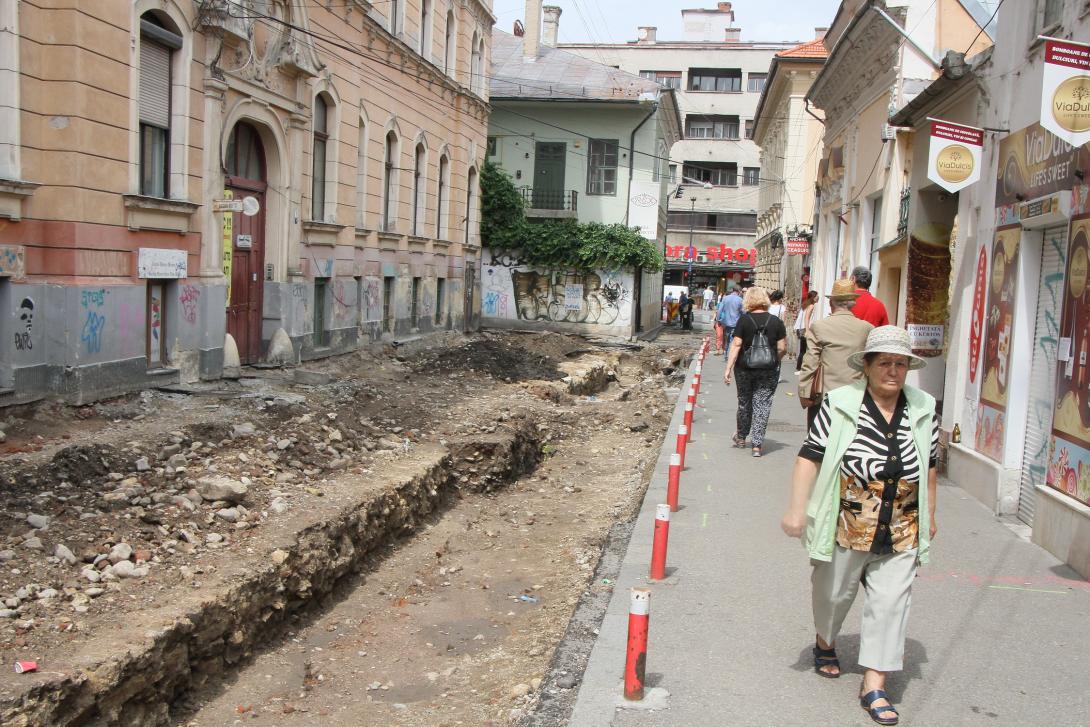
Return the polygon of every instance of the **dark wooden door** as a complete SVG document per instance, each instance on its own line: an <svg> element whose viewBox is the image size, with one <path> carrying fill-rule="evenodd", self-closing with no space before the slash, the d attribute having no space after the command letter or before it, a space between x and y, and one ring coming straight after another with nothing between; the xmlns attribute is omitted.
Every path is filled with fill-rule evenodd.
<svg viewBox="0 0 1090 727"><path fill-rule="evenodd" d="M537 142L535 148L535 159L532 207L538 209L564 209L564 192L566 144L554 142Z"/></svg>
<svg viewBox="0 0 1090 727"><path fill-rule="evenodd" d="M235 339L242 364L250 364L259 361L262 355L263 271L264 260L265 200L264 184L256 184L246 180L232 179L227 189L233 192L235 200L253 196L260 205L259 212L251 217L237 212L233 214L230 296L227 307L227 332Z"/></svg>

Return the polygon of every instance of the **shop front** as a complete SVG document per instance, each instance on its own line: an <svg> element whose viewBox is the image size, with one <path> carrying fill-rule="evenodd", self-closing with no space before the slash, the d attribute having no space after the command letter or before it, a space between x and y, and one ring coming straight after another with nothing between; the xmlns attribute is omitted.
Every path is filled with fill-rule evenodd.
<svg viewBox="0 0 1090 727"><path fill-rule="evenodd" d="M737 285L749 285L753 283L757 252L754 248L732 247L725 244L715 245L676 245L666 244L665 249L666 265L664 280L665 286L685 286L696 295L710 286L720 294Z"/></svg>

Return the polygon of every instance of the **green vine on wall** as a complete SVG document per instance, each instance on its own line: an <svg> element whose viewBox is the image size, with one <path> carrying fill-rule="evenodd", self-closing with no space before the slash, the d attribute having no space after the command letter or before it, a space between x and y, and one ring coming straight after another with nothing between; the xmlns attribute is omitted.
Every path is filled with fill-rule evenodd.
<svg viewBox="0 0 1090 727"><path fill-rule="evenodd" d="M643 237L637 230L620 224L582 223L572 220L531 222L527 220L522 197L508 174L490 161L482 167L481 182L482 217L480 231L483 244L495 251L515 252L521 263L539 268L588 271L598 269L640 268L649 272L661 271L664 266L663 254L656 243Z"/></svg>

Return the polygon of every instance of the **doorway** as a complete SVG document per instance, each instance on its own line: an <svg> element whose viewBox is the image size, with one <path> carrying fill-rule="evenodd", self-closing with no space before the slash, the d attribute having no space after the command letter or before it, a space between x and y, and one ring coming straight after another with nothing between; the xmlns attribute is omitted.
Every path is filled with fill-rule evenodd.
<svg viewBox="0 0 1090 727"><path fill-rule="evenodd" d="M264 149L256 127L241 121L233 129L228 142L226 162L226 193L236 199L254 198L258 212L250 216L237 212L224 214L232 216L231 224L224 223L224 246L231 245L227 310L227 333L234 337L242 364L256 363L262 355L263 271L265 250L266 164Z"/></svg>
<svg viewBox="0 0 1090 727"><path fill-rule="evenodd" d="M534 178L531 207L537 209L550 209L559 210L564 209L564 192L566 145L562 142L537 142L535 148L535 157Z"/></svg>

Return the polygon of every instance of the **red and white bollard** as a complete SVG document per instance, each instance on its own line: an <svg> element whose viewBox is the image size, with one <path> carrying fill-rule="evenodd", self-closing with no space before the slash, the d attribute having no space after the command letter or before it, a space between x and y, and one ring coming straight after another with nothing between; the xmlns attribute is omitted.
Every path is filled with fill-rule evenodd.
<svg viewBox="0 0 1090 727"><path fill-rule="evenodd" d="M626 700L637 701L642 700L645 675L648 632L650 589L633 588L631 593L628 636L624 677L624 696Z"/></svg>
<svg viewBox="0 0 1090 727"><path fill-rule="evenodd" d="M676 512L678 508L681 467L681 456L677 453L670 454L670 462L668 474L667 505L668 504L672 512Z"/></svg>
<svg viewBox="0 0 1090 727"><path fill-rule="evenodd" d="M697 394L699 394L701 380L702 374L702 368L699 366L694 374L692 385L695 389Z"/></svg>
<svg viewBox="0 0 1090 727"><path fill-rule="evenodd" d="M676 452L679 456L680 460L680 465L682 469L684 468L685 454L688 438L688 428L684 423L678 426Z"/></svg>
<svg viewBox="0 0 1090 727"><path fill-rule="evenodd" d="M651 580L663 580L666 576L665 571L668 543L670 514L671 510L669 503L657 505L654 527L652 555L650 573Z"/></svg>
<svg viewBox="0 0 1090 727"><path fill-rule="evenodd" d="M688 436L687 441L691 443L693 435L693 424L694 404L691 402L687 402L685 406L684 417L684 423L688 431Z"/></svg>
<svg viewBox="0 0 1090 727"><path fill-rule="evenodd" d="M691 383L690 386L687 397L687 402L694 404L694 408L696 404L696 391L693 385Z"/></svg>

